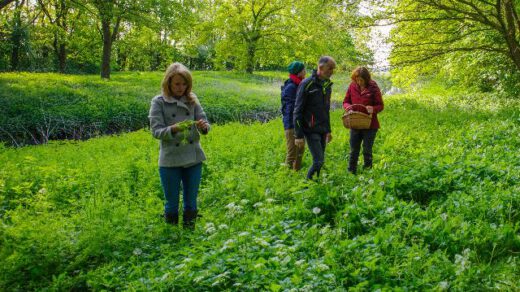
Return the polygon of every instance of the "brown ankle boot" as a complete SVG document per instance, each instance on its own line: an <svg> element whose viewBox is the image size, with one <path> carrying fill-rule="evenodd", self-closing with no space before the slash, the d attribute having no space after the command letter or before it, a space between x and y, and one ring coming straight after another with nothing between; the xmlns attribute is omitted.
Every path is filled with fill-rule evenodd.
<svg viewBox="0 0 520 292"><path fill-rule="evenodd" d="M185 210L183 214L183 228L193 230L195 229L195 224L198 213L198 210Z"/></svg>

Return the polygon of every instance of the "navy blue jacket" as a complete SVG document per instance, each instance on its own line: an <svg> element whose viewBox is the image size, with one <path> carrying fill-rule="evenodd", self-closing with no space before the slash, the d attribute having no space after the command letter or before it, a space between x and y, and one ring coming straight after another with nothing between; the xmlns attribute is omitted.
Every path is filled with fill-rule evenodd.
<svg viewBox="0 0 520 292"><path fill-rule="evenodd" d="M283 116L282 120L283 120L284 129L294 129L293 114L294 108L295 106L296 96L298 85L293 81L289 78L284 84L281 88L281 111Z"/></svg>
<svg viewBox="0 0 520 292"><path fill-rule="evenodd" d="M297 91L294 113L295 137L298 138L303 138L305 133L315 133L322 134L331 133L330 118L330 111L331 89L333 83L329 80L320 80L317 75L315 69L312 76L303 80L300 84Z"/></svg>

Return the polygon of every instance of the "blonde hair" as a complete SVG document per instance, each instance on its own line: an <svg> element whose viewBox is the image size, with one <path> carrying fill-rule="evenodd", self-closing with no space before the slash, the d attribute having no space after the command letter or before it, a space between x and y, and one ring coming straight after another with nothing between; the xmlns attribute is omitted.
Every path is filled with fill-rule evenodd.
<svg viewBox="0 0 520 292"><path fill-rule="evenodd" d="M179 62L175 62L170 65L167 69L161 84L163 96L174 97L171 88L171 82L172 78L176 75L180 75L184 80L186 82L187 86L186 90L184 94L186 96L188 103L193 104L198 103L197 97L191 92L192 88L192 77L191 73L188 68Z"/></svg>

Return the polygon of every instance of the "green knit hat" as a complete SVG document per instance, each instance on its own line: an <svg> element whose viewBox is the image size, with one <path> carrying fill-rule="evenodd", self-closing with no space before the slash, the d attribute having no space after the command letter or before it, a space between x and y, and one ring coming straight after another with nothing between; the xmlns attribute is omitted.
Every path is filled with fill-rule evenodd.
<svg viewBox="0 0 520 292"><path fill-rule="evenodd" d="M297 61L293 61L288 67L288 70L290 74L297 74L302 71L305 67L305 65L301 62Z"/></svg>

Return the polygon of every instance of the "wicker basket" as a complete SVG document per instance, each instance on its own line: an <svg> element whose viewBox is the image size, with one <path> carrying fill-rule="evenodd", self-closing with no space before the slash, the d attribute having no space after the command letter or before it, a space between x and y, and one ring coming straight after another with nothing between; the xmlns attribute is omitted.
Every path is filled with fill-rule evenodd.
<svg viewBox="0 0 520 292"><path fill-rule="evenodd" d="M342 117L344 127L350 129L369 129L371 124L372 118L372 114L367 114L362 112L350 110L352 106L361 106L365 107L364 105L360 105L356 104L357 105L353 105L349 107Z"/></svg>

